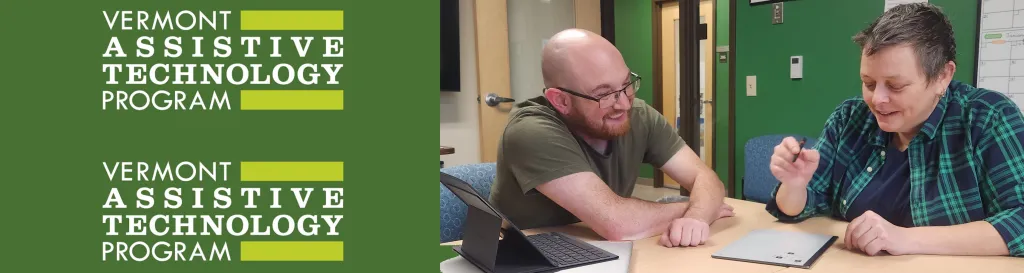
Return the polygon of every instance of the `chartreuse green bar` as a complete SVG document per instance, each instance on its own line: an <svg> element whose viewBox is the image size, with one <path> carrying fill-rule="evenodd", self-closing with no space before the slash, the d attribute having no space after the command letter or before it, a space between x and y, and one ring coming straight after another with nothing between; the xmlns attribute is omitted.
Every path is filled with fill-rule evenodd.
<svg viewBox="0 0 1024 273"><path fill-rule="evenodd" d="M240 30L343 30L343 10L242 10L240 14Z"/></svg>
<svg viewBox="0 0 1024 273"><path fill-rule="evenodd" d="M344 94L343 90L241 90L241 110L343 110L344 102Z"/></svg>
<svg viewBox="0 0 1024 273"><path fill-rule="evenodd" d="M343 261L343 241L242 241L240 247L241 261Z"/></svg>
<svg viewBox="0 0 1024 273"><path fill-rule="evenodd" d="M344 166L343 162L241 162L240 167L240 180L243 182L339 182L343 181Z"/></svg>

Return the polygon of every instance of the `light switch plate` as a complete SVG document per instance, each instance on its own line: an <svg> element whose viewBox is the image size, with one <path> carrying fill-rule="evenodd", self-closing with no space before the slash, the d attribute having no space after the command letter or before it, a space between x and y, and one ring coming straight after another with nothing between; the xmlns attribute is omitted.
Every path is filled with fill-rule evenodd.
<svg viewBox="0 0 1024 273"><path fill-rule="evenodd" d="M780 3L773 3L772 6L772 24L782 24L783 22L783 3L779 2Z"/></svg>
<svg viewBox="0 0 1024 273"><path fill-rule="evenodd" d="M756 76L752 75L746 77L746 92L747 96L756 96Z"/></svg>

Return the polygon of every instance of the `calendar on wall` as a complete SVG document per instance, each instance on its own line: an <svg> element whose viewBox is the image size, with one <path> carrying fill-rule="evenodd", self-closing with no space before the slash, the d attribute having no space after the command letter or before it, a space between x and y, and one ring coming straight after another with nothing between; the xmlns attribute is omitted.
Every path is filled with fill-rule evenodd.
<svg viewBox="0 0 1024 273"><path fill-rule="evenodd" d="M980 4L977 66L975 79L977 87L993 90L1007 94L1018 106L1024 106L1024 0L982 0Z"/></svg>

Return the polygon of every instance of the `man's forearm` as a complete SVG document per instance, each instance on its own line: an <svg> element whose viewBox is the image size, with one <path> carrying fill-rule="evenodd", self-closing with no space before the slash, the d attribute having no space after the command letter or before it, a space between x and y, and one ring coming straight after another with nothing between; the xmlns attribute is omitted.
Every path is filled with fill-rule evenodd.
<svg viewBox="0 0 1024 273"><path fill-rule="evenodd" d="M1009 254L1007 246L998 232L991 224L985 221L977 221L965 224L950 226L916 227L909 230L909 234L911 246L910 251L914 254L983 256L1005 255Z"/></svg>
<svg viewBox="0 0 1024 273"><path fill-rule="evenodd" d="M683 217L698 219L702 220L709 224L718 219L720 209L722 205L725 193L724 187L717 178L707 177L714 174L701 173L697 176L692 190L690 196L690 209L686 211Z"/></svg>
<svg viewBox="0 0 1024 273"><path fill-rule="evenodd" d="M615 241L624 240L637 240L653 236L663 232L671 221L684 215L689 207L689 203L674 203L664 204L629 198L619 198L618 203L608 207L614 211L610 213L613 219L607 219L606 227L592 227L606 239Z"/></svg>
<svg viewBox="0 0 1024 273"><path fill-rule="evenodd" d="M782 212L790 216L798 216L804 209L807 202L807 188L794 188L790 187L785 184L782 184L777 192L775 200L777 206Z"/></svg>

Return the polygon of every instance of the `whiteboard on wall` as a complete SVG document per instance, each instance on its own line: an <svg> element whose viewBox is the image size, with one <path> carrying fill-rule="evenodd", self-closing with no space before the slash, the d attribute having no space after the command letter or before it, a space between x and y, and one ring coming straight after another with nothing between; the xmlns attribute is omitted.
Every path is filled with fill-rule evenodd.
<svg viewBox="0 0 1024 273"><path fill-rule="evenodd" d="M980 88L988 89L1006 94L1019 106L1024 106L1024 0L980 0L978 23L978 41L975 76L975 85Z"/></svg>

